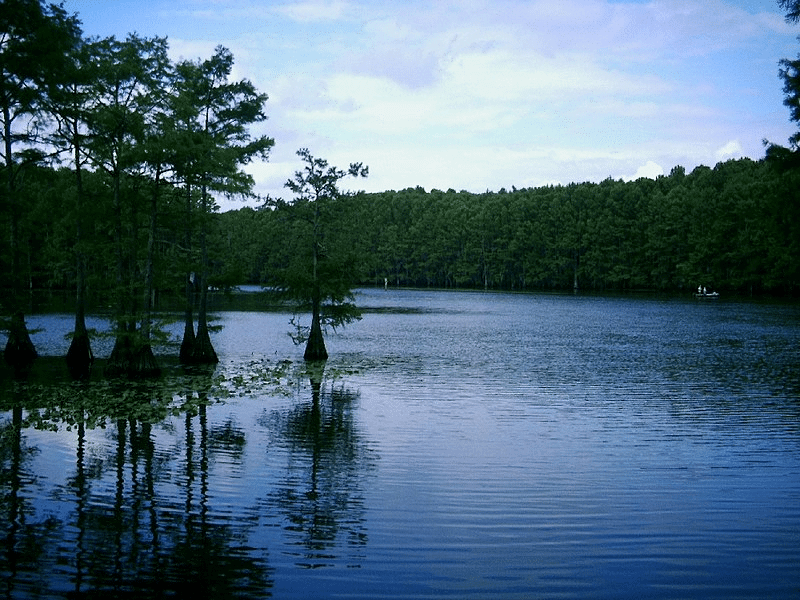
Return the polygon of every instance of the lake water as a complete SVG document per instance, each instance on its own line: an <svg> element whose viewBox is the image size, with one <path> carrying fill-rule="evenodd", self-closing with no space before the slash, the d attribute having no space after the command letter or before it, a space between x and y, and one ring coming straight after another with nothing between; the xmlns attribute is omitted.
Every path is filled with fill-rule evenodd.
<svg viewBox="0 0 800 600"><path fill-rule="evenodd" d="M357 302L366 309L364 319L326 338L330 358L323 374L305 371L301 351L287 336L289 314L224 311L217 316L224 329L212 337L221 360L209 387L230 390L231 396L205 401L192 387L197 380L166 376L173 402L158 403L137 386L104 387L102 394L133 400L138 409L96 407L97 387L3 384L0 498L0 570L5 598L149 597L274 598L795 598L800 596L800 307L790 304L679 299L361 289ZM47 328L33 337L41 353L59 354L72 321L68 315L33 315L29 325ZM86 415L115 415L84 426L54 408L59 393L86 404Z"/></svg>

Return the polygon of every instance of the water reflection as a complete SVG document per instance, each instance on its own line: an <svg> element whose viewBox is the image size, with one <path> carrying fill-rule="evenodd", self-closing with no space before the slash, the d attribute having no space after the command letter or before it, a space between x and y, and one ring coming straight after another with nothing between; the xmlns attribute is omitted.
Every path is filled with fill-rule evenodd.
<svg viewBox="0 0 800 600"><path fill-rule="evenodd" d="M297 405L289 411L274 411L263 415L260 421L286 447L286 473L275 491L268 495L267 506L276 508L285 518L284 527L290 538L289 545L293 547L292 558L297 566L311 569L334 565L339 559L339 553L346 553L348 566L359 566L364 557L361 549L368 541L362 483L365 476L374 465L370 449L361 436L354 418L354 410L359 395L343 386L323 385L323 364L309 368L310 400Z"/></svg>
<svg viewBox="0 0 800 600"><path fill-rule="evenodd" d="M0 459L3 468L0 474L0 486L2 486L2 497L0 497L0 509L5 520L2 531L3 543L0 549L0 563L8 566L4 570L11 574L18 572L20 561L24 560L21 552L16 550L23 540L33 537L23 517L25 510L20 492L22 487L23 464L30 451L26 446L21 434L22 428L22 403L18 393L14 395L11 410L11 420L0 426ZM10 580L3 585L7 593L14 589ZM30 547L28 543L22 547Z"/></svg>
<svg viewBox="0 0 800 600"><path fill-rule="evenodd" d="M4 402L11 418L2 424L0 443L3 542L0 557L5 597L53 597L93 595L140 598L195 595L199 597L268 596L273 583L265 549L252 549L240 544L254 524L243 518L218 518L209 497L210 453L222 450L235 460L244 437L230 426L208 428L206 399L201 394L187 394L183 399L183 439L172 441L183 448L183 454L158 449L154 423L120 415L123 399L132 416L159 402L130 384L124 393L110 394L104 413L116 418L105 420L93 413L91 422L109 428L92 431L91 449L87 451L86 415L99 410L96 388L71 387L78 395L55 414L42 407L41 389L32 394L27 386L15 386L10 407ZM40 428L57 429L50 433L74 444L74 467L60 484L46 490L46 476L39 479L27 465L41 451L31 440L41 437ZM57 443L45 449L53 452Z"/></svg>
<svg viewBox="0 0 800 600"><path fill-rule="evenodd" d="M326 376L323 365L289 371L283 362L279 368L264 371L264 379L282 374L281 389L293 389L293 395L254 412L250 424L239 425L249 403L259 406L268 396L233 401L228 414L208 390L220 391L219 381L234 379L238 371L197 373L165 378L159 382L18 382L0 386L0 407L5 418L0 424L0 531L4 542L0 550L0 569L6 597L132 597L195 596L213 598L271 596L277 573L269 549L279 546L278 563L290 562L293 571L334 566L358 567L364 562L367 533L363 486L376 463L355 419L360 394ZM284 585L294 586L294 573L283 573ZM267 439L268 456L264 457L262 439ZM249 391L255 382L249 379L242 386Z"/></svg>

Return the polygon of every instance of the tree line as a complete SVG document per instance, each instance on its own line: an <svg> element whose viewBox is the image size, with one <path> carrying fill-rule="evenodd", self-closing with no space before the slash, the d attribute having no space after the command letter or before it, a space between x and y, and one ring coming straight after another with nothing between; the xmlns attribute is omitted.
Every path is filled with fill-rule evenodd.
<svg viewBox="0 0 800 600"><path fill-rule="evenodd" d="M797 172L779 170L765 160L740 159L697 168L687 174L682 167L674 167L668 176L627 182L620 180L477 193L415 189L351 195L340 200L337 210L329 215L331 236L327 242L328 254L337 256L351 281L369 285L518 290L648 290L686 292L701 285L711 289L750 294L796 294L800 289L800 183ZM272 285L285 249L293 247L293 232L285 227L292 204L260 209L245 208L218 215L220 230L229 232L236 241L220 251L220 268L242 281Z"/></svg>

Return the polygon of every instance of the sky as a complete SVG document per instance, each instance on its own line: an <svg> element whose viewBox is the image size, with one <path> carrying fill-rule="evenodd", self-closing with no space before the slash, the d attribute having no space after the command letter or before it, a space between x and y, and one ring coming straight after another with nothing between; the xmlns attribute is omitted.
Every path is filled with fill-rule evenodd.
<svg viewBox="0 0 800 600"><path fill-rule="evenodd" d="M471 192L658 176L680 165L687 170L741 157L763 158L763 140L784 144L797 127L790 121L778 72L780 59L798 57L800 26L787 24L775 0L63 0L64 9L79 16L86 36L167 36L172 59L204 60L221 44L235 56L234 79L247 79L270 97L264 109L269 118L252 132L273 137L276 141L268 162L249 165L258 195L292 199L284 184L301 165L295 151L303 148L341 168L360 161L369 167L369 178L342 182L342 188L375 192L413 187ZM259 203L220 200L222 210Z"/></svg>

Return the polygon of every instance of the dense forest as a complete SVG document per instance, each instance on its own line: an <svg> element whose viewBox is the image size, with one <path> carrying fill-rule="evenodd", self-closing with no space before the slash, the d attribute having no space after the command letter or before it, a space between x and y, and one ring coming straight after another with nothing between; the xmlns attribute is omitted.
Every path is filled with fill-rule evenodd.
<svg viewBox="0 0 800 600"><path fill-rule="evenodd" d="M328 256L337 258L352 284L401 286L523 290L649 290L687 292L700 286L746 294L796 294L800 289L800 174L776 172L767 162L742 159L694 169L689 175L677 166L668 176L625 182L619 180L480 193L415 189L343 196L329 215ZM245 283L269 285L297 249L297 233L291 213L296 210L292 203L280 202L259 209L247 208L208 215L209 285L222 289ZM41 169L27 178L26 188L32 193L20 228L24 237L24 266L27 290L73 290L75 285L74 216L70 201L75 195L74 173L67 169ZM116 267L113 249L114 216L103 173L85 173L84 192L90 200L84 210L88 288L96 300L111 293ZM178 299L183 293L185 200L173 194L160 207L156 240L154 294ZM142 209L138 217L139 256L144 259L147 242L147 215ZM147 199L145 191L129 182L143 206Z"/></svg>
<svg viewBox="0 0 800 600"><path fill-rule="evenodd" d="M5 356L12 363L25 364L37 356L23 320L36 290L75 294L75 328L68 358L79 374L93 361L85 319L86 310L101 307L112 321L115 341L108 372L129 373L158 372L150 345L157 336L156 310L180 306L185 316L182 362L214 363L217 359L208 337L207 292L247 283L285 292L320 313L321 298L327 298L329 324L348 320L348 290L359 284L476 289L600 291L653 290L686 293L699 287L739 293L796 295L800 290L800 175L794 150L769 145L764 160L740 159L687 171L678 165L668 176L473 193L416 188L378 193L340 193L335 183L347 174L306 153L307 170L286 183L296 197L290 200L257 198L246 164L267 158L274 140L258 133L268 99L247 80L230 80L234 56L221 46L207 59L171 61L165 38L85 38L75 15L39 0L0 2L0 109L2 118L0 235L0 326L9 333ZM253 198L259 207L218 213L215 197ZM796 63L784 63L788 105L797 98ZM366 175L366 168L354 163L350 175ZM313 278L301 272L313 263Z"/></svg>
<svg viewBox="0 0 800 600"><path fill-rule="evenodd" d="M625 182L619 180L482 193L414 189L342 196L330 214L327 254L338 259L347 279L357 284L427 287L526 290L650 290L688 292L702 285L712 289L745 293L796 294L800 289L800 180L795 172L779 173L764 161L741 159L695 169L688 175L678 166L668 176ZM269 285L297 249L297 233L291 213L296 210L293 204L282 202L258 209L248 208L208 215L209 285L222 289L245 283ZM20 227L25 241L23 262L28 290L73 290L75 285L74 215L68 200L74 196L74 174L68 169L41 169L27 179L32 196ZM114 217L111 203L105 200L105 173L86 173L84 194L91 199L84 210L88 289L96 300L110 294L116 266L113 245ZM156 240L154 294L175 300L183 295L185 201L177 194L160 207ZM143 259L148 241L146 212L138 214L139 254ZM133 187L143 206L148 197Z"/></svg>
<svg viewBox="0 0 800 600"><path fill-rule="evenodd" d="M352 280L361 284L403 286L524 290L650 290L686 292L700 286L741 293L796 294L800 289L800 181L797 173L778 171L763 160L738 159L686 172L675 166L669 176L626 182L619 180L480 193L416 189L352 195L342 199L332 216L330 254L348 257ZM284 227L292 205L279 203L277 208L243 209L218 215L220 272L228 282L269 283L283 249L291 246L292 231Z"/></svg>

